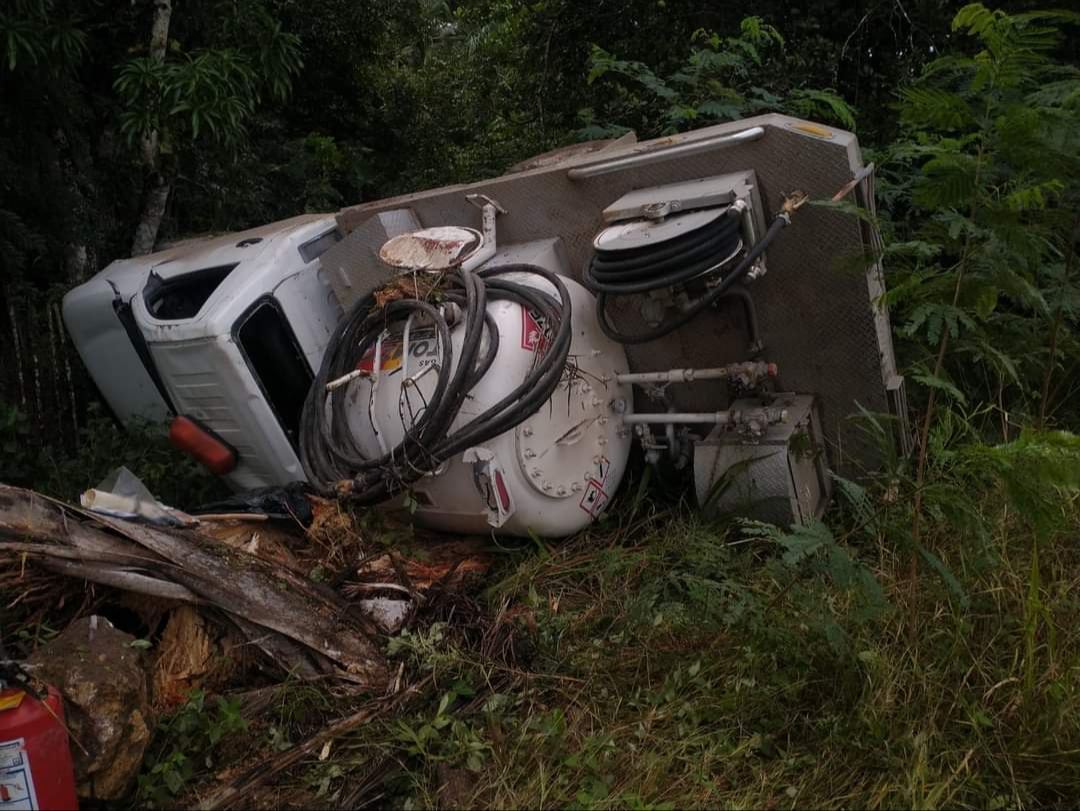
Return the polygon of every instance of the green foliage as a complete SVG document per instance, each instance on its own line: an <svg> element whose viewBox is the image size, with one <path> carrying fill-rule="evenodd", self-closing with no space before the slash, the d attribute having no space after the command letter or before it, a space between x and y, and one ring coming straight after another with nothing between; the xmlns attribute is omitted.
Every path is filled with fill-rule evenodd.
<svg viewBox="0 0 1080 811"><path fill-rule="evenodd" d="M88 38L85 32L79 28L78 16L60 13L56 0L13 0L10 4L0 10L0 67L13 72L21 67L48 64L54 72L75 67L86 53Z"/></svg>
<svg viewBox="0 0 1080 811"><path fill-rule="evenodd" d="M470 600L388 644L407 681L430 675L428 692L406 712L359 728L292 782L335 805L375 767L392 774L379 789L406 806L441 804L442 767L480 772L476 801L495 807L1022 807L1067 805L1080 791L1076 749L1080 615L1074 587L1080 447L1074 435L1032 426L1076 428L1079 287L1075 260L1080 74L1059 31L1075 14L994 11L946 4L829 4L811 11L768 2L731 30L744 8L666 0L588 7L565 0L398 4L338 0L177 3L167 60L158 67L146 58L147 4L14 0L0 9L0 281L69 285L68 248L88 246L98 268L125 251L139 184L130 151L119 147L156 128L178 175L168 233L238 228L382 195L486 176L571 138L673 132L773 109L853 127L856 105L861 142L877 144L879 218L846 203L819 203L883 226L889 304L915 408L938 396L927 438L927 474L921 483L892 443L894 420L864 412L856 417L886 462L858 482L835 477L839 508L809 527L723 526L652 501L646 484L582 538L507 554L477 609ZM78 450L37 446L41 424L7 405L0 407L0 477L70 499L119 464L128 464L165 502L186 507L216 484L152 433L123 433L100 415L91 416ZM162 806L220 764L243 727L234 710L197 694L160 728L140 784L143 801ZM317 683L283 688L279 714L258 739L279 752L343 709L336 689ZM416 539L392 536L374 512L362 532L388 544ZM23 649L56 630L40 622L15 643ZM925 531L911 537L916 500Z"/></svg>
<svg viewBox="0 0 1080 811"><path fill-rule="evenodd" d="M369 171L367 158L370 150L339 143L332 136L310 133L305 137L289 142L286 148L286 161L275 168L303 202L303 211L308 212L322 212L335 210L349 203L341 192L342 188L360 188L366 183Z"/></svg>
<svg viewBox="0 0 1080 811"><path fill-rule="evenodd" d="M754 620L763 607L739 579L733 569L732 551L719 537L704 529L686 537L686 545L673 550L670 566L664 576L644 581L635 598L627 608L627 615L631 622L643 626L655 625L685 629L703 624L735 625ZM633 557L628 557L622 563L633 566Z"/></svg>
<svg viewBox="0 0 1080 811"><path fill-rule="evenodd" d="M30 481L36 478L34 473L38 457L38 452L31 442L34 432L26 416L13 405L0 401L0 481L17 484L21 481Z"/></svg>
<svg viewBox="0 0 1080 811"><path fill-rule="evenodd" d="M617 77L613 98L578 113L585 126L577 132L581 140L618 135L629 126L642 137L675 132L770 111L785 112L804 117L833 120L853 130L856 124L852 108L833 91L774 84L767 89L758 83L760 72L781 73L777 66L783 63L785 42L778 30L758 17L743 18L738 36L722 38L716 33L700 29L691 36L692 50L683 67L663 78L642 62L619 59L599 46L593 45L587 79L589 85L606 76ZM620 124L597 125L596 120L616 121Z"/></svg>
<svg viewBox="0 0 1080 811"><path fill-rule="evenodd" d="M229 19L228 31L242 43L236 46L206 48L186 53L174 39L164 61L157 61L151 56L133 58L122 65L113 86L125 108L121 116L121 130L131 144L153 132L162 132L173 141L194 140L207 129L213 139L233 145L246 134L246 122L254 113L264 91L277 101L286 101L291 90L293 78L302 68L299 39L283 29L262 5L247 3L244 10L252 13L256 24L240 26L234 18Z"/></svg>
<svg viewBox="0 0 1080 811"><path fill-rule="evenodd" d="M1068 503L1080 490L1080 437L1064 431L1038 431L1026 429L1013 441L996 446L974 445L964 450L962 462L975 474L1000 484L1007 503L1037 530L1044 532L1071 520Z"/></svg>
<svg viewBox="0 0 1080 811"><path fill-rule="evenodd" d="M513 163L556 145L545 133L544 106L554 103L535 89L544 79L537 69L536 52L527 35L537 16L545 13L542 6L535 7L506 0L450 6L443 3L425 4L425 10L379 43L377 54L357 79L369 90L371 115L382 121L370 144L379 144L373 164L385 192L403 192L497 175Z"/></svg>
<svg viewBox="0 0 1080 811"><path fill-rule="evenodd" d="M200 128L206 127L215 139L233 143L244 133L243 123L254 111L256 99L255 73L250 63L231 48L185 56L182 61L159 63L150 57L135 58L122 67L114 87L127 109L121 116L121 130L131 144L155 131L185 129L191 139L199 138Z"/></svg>
<svg viewBox="0 0 1080 811"><path fill-rule="evenodd" d="M1034 699L1044 654L1038 640L1044 628L1052 639L1054 621L1044 601L1039 547L1076 528L1075 498L1080 482L1080 442L1074 434L1040 430L1055 414L1053 399L1063 384L1051 385L1080 354L1074 335L1080 282L1075 271L1080 204L1080 71L1057 60L1058 24L1080 22L1079 16L1067 12L1010 14L971 4L957 14L952 27L972 39L978 50L973 57L953 55L933 61L915 86L901 90L900 119L906 130L888 152L894 174L888 201L894 220L885 222L899 247L891 252L894 278L887 299L902 327L910 378L928 394L915 473L894 469L890 474L897 490L911 492L912 532L892 523L887 533L913 557L911 590L915 590L915 561L923 560L966 609L971 603L958 574L937 552L955 547L949 534L960 531L987 564L991 534L1009 520L1029 533L1030 568L1018 613L1023 616L1022 675L1026 701ZM1070 409L1055 422L1076 428L1076 410ZM988 492L998 495L994 510L984 508Z"/></svg>
<svg viewBox="0 0 1080 811"><path fill-rule="evenodd" d="M899 111L904 131L885 159L893 183L892 220L885 223L897 241L890 253L891 280L888 301L908 341L904 348L915 370L913 380L946 393L959 402L996 401L1020 425L1037 414L1051 414L1053 403L1041 402L1044 378L1057 378L1080 351L1071 330L1060 330L1052 358L1047 345L1053 319L1076 325L1078 277L1067 268L1073 247L1080 175L1080 72L1056 59L1061 33L1056 26L1080 20L1070 12L1010 14L973 4L961 9L952 28L972 40L977 51L971 56L950 55L931 62L915 85L902 90ZM946 334L950 351L940 372L933 358Z"/></svg>
<svg viewBox="0 0 1080 811"><path fill-rule="evenodd" d="M174 448L158 425L138 425L123 430L97 406L93 407L85 425L80 428L78 449L73 453L65 447L40 441L38 429L15 407L0 401L0 482L32 488L64 500L75 500L82 491L94 486L116 467L127 466L163 503L180 508L191 507L227 494L226 486L190 457Z"/></svg>
<svg viewBox="0 0 1080 811"><path fill-rule="evenodd" d="M463 765L471 771L481 771L486 757L491 751L491 744L485 740L482 729L475 725L454 718L450 712L452 706L462 698L472 698L476 691L466 682L458 680L449 691L443 693L433 716L418 725L404 720L397 721L397 739L406 755L423 758L426 763L445 761Z"/></svg>
<svg viewBox="0 0 1080 811"><path fill-rule="evenodd" d="M218 697L211 703L204 691L196 689L191 692L183 706L159 722L138 782L138 797L145 807L157 808L170 806L175 798L198 776L214 768L216 752L221 744L247 730L247 723L241 715L239 702Z"/></svg>
<svg viewBox="0 0 1080 811"><path fill-rule="evenodd" d="M46 251L46 242L43 236L26 223L22 217L11 211L0 209L0 252L5 258L9 271L12 275L19 274L27 268L32 257Z"/></svg>
<svg viewBox="0 0 1080 811"><path fill-rule="evenodd" d="M529 610L539 648L535 658L505 670L444 626L434 646L450 657L433 671L427 642L419 673L438 672L430 706L367 731L353 743L353 752L406 748L406 778L393 784L407 807L435 807L443 770L433 769L424 753L442 754L443 734L421 731L434 720L452 718L470 729L468 740L486 749L474 802L489 808L532 804L594 808L756 807L787 802L803 805L985 807L996 797L1064 798L1080 780L1080 770L1047 770L1035 763L1017 773L1001 768L1029 746L1045 746L1062 757L1077 721L1061 711L1077 698L1069 677L1033 667L1031 699L1024 699L1024 668L1015 655L1032 635L1035 647L1045 644L1042 627L1024 619L1023 587L1008 586L1026 563L986 567L978 544L961 523L949 522L955 541L946 558L928 552L924 560L938 562L949 600L928 596L917 649L909 644L905 611L867 610L875 591L904 599L906 564L872 542L888 535L896 511L887 488L837 479L846 509L828 523L790 532L756 524L738 542L684 510L656 512L648 501L630 524L618 503L608 533L593 531L542 558L531 554L511 563L504 582L488 593L493 612L508 602ZM758 608L735 621L721 611L714 596L695 601L679 582L682 572L731 580ZM447 684L485 685L496 675L527 672L512 692L498 687L480 710L446 700ZM691 610L690 622L676 612L638 611L643 592L672 595ZM1074 559L1066 544L1044 561L1044 576L1061 577ZM1055 644L1056 657L1071 656L1080 640L1074 626L1062 624ZM991 513L995 492L965 484L982 509ZM1005 560L1025 548L1023 533L1008 533ZM1059 602L1052 614L1055 624L1076 613ZM465 766L465 749L443 763ZM868 596L858 581L873 577Z"/></svg>
<svg viewBox="0 0 1080 811"><path fill-rule="evenodd" d="M787 568L796 571L806 566L828 577L837 588L844 590L857 589L864 600L876 607L884 606L884 597L880 587L870 570L839 544L830 528L819 521L803 526L795 526L787 533L774 526L754 521L743 521L742 530L748 536L770 541L784 551L780 560ZM852 482L841 492L850 497L859 497L852 489Z"/></svg>

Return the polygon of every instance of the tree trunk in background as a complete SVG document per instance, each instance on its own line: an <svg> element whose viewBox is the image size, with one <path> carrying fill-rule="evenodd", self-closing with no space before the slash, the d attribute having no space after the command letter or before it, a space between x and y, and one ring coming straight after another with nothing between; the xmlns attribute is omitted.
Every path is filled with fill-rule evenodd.
<svg viewBox="0 0 1080 811"><path fill-rule="evenodd" d="M157 131L152 131L143 138L142 149L143 164L146 175L143 192L140 219L136 229L131 252L134 257L152 252L165 210L171 185L161 170L159 135ZM150 58L160 64L164 59L167 47L169 26L172 12L171 0L154 0L154 16L150 47Z"/></svg>
<svg viewBox="0 0 1080 811"><path fill-rule="evenodd" d="M137 226L131 252L132 256L144 255L152 252L156 241L158 231L164 215L171 185L161 171L153 170L144 185L140 220Z"/></svg>
<svg viewBox="0 0 1080 811"><path fill-rule="evenodd" d="M81 146L78 139L72 140L63 127L58 127L53 134L53 140L56 150L55 170L57 179L67 187L71 194L70 208L68 212L70 236L64 247L63 256L66 282L71 285L81 284L88 277L95 252L82 236L87 233L94 218L90 213L96 193L91 180L93 172L86 157L76 154Z"/></svg>

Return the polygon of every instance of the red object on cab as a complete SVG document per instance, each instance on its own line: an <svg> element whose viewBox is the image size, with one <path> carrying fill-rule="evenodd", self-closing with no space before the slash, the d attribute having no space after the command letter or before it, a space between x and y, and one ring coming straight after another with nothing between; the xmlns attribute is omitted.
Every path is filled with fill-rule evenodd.
<svg viewBox="0 0 1080 811"><path fill-rule="evenodd" d="M51 811L77 808L77 802L72 761L68 741L68 734L62 722L64 715L62 699L54 688L48 687L48 697L43 702L16 688L0 691L0 708L0 808L25 809Z"/></svg>
<svg viewBox="0 0 1080 811"><path fill-rule="evenodd" d="M219 475L225 475L237 467L238 455L236 449L199 421L194 418L178 414L170 424L169 437L174 446L186 452L202 463L210 472Z"/></svg>

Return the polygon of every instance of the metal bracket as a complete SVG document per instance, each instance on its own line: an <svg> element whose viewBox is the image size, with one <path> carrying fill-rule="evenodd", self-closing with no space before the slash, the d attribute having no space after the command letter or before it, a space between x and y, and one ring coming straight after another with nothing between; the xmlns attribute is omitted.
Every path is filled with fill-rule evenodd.
<svg viewBox="0 0 1080 811"><path fill-rule="evenodd" d="M763 257L753 264L753 266L746 272L746 279L749 281L755 281L766 275L767 269Z"/></svg>
<svg viewBox="0 0 1080 811"><path fill-rule="evenodd" d="M478 446L467 449L462 456L462 463L472 465L474 484L487 506L488 515L487 519L490 526L497 528L502 526L516 510L514 499L497 457L491 450L485 447Z"/></svg>
<svg viewBox="0 0 1080 811"><path fill-rule="evenodd" d="M497 212L505 215L509 213L507 209L486 194L478 193L465 194L467 201L476 207L482 210L485 205L491 205Z"/></svg>
<svg viewBox="0 0 1080 811"><path fill-rule="evenodd" d="M682 209L682 205L681 201L676 200L674 201L668 201L649 203L643 207L643 214L646 219L655 220L663 219L665 217Z"/></svg>

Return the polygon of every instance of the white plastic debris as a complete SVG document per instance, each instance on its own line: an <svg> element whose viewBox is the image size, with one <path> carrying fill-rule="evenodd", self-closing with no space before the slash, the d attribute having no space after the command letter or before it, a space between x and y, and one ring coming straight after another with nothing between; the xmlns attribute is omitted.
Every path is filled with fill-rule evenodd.
<svg viewBox="0 0 1080 811"><path fill-rule="evenodd" d="M80 497L81 506L91 511L129 520L141 520L160 526L190 526L198 522L191 516L162 504L152 495L139 478L124 465L115 469L96 487L85 491Z"/></svg>

